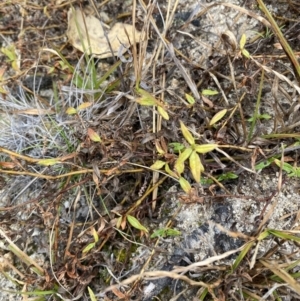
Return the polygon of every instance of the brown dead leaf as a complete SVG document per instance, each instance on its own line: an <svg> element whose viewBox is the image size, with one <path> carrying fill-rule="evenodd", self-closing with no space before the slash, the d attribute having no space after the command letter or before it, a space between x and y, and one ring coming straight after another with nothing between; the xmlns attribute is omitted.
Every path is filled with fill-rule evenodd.
<svg viewBox="0 0 300 301"><path fill-rule="evenodd" d="M107 58L113 56L110 50L110 48L104 33L103 26L97 18L93 16L87 16L78 9L69 8L68 17L68 26L67 35L71 44L79 50L83 52L87 51L88 54L93 54L99 58ZM138 42L142 40L142 34L131 25L121 23L117 23L108 31L107 36L114 54L116 56L118 52L125 53L128 47L134 43L133 32L135 30L135 41Z"/></svg>

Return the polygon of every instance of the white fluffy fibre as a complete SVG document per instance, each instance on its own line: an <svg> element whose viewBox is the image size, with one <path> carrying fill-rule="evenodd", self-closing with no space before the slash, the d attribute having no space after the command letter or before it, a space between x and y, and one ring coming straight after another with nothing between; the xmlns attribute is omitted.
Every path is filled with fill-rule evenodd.
<svg viewBox="0 0 300 301"><path fill-rule="evenodd" d="M0 114L0 146L15 152L29 155L36 158L55 157L64 153L72 146L76 148L76 141L72 127L66 125L64 121L69 117L60 113L51 115L43 114L39 115L31 114L31 110L54 108L53 98L50 98L47 108L39 101L37 97L26 95L24 91L20 91L17 95L8 94L4 98L0 96L0 106L2 110Z"/></svg>

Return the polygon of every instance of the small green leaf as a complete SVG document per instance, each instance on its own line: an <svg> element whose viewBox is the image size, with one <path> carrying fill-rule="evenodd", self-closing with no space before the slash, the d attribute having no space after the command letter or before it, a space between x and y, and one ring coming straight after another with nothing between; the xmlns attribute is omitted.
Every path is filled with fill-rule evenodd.
<svg viewBox="0 0 300 301"><path fill-rule="evenodd" d="M181 175L183 173L184 169L184 161L176 161L174 166L174 170L176 171L178 175L177 177Z"/></svg>
<svg viewBox="0 0 300 301"><path fill-rule="evenodd" d="M152 106L157 104L156 100L154 100L151 98L143 97L139 97L141 98L137 98L136 101L138 103L141 105L146 106Z"/></svg>
<svg viewBox="0 0 300 301"><path fill-rule="evenodd" d="M291 165L285 162L283 162L282 167L283 170L289 174L294 174L295 172L295 168ZM279 167L281 167L281 161L277 159L274 159L275 164Z"/></svg>
<svg viewBox="0 0 300 301"><path fill-rule="evenodd" d="M193 147L195 151L202 154L210 152L214 150L218 145L216 144L205 144L201 145L195 144L197 145L193 145L195 146Z"/></svg>
<svg viewBox="0 0 300 301"><path fill-rule="evenodd" d="M149 167L152 169L159 170L166 164L165 162L161 160L157 160L157 161Z"/></svg>
<svg viewBox="0 0 300 301"><path fill-rule="evenodd" d="M190 184L187 180L182 177L180 177L179 182L182 189L188 194L190 193L192 188Z"/></svg>
<svg viewBox="0 0 300 301"><path fill-rule="evenodd" d="M92 104L91 102L85 102L81 104L77 107L77 111L85 109L93 105Z"/></svg>
<svg viewBox="0 0 300 301"><path fill-rule="evenodd" d="M69 107L66 111L66 112L68 115L72 115L77 114L77 110L75 108L71 107Z"/></svg>
<svg viewBox="0 0 300 301"><path fill-rule="evenodd" d="M49 159L42 159L37 162L39 165L50 166L60 163L60 160L57 158L53 158Z"/></svg>
<svg viewBox="0 0 300 301"><path fill-rule="evenodd" d="M1 48L1 52L8 57L9 60L12 66L12 67L15 71L19 71L18 63L17 60L17 56L15 48L13 44L9 45L11 46L3 47Z"/></svg>
<svg viewBox="0 0 300 301"><path fill-rule="evenodd" d="M193 151L192 148L188 147L190 148L187 148L179 155L177 160L175 161L178 162L184 162L188 159L192 152Z"/></svg>
<svg viewBox="0 0 300 301"><path fill-rule="evenodd" d="M177 230L173 229L167 229L166 231L166 235L169 236L177 236L181 235L181 232Z"/></svg>
<svg viewBox="0 0 300 301"><path fill-rule="evenodd" d="M255 170L261 170L267 167L273 163L274 159L275 158L271 158L266 161L264 161L256 165L255 166Z"/></svg>
<svg viewBox="0 0 300 301"><path fill-rule="evenodd" d="M241 252L235 260L232 266L232 270L235 271L238 267L243 259L247 254L250 249L251 249L255 242L253 241L249 241L251 242L247 242Z"/></svg>
<svg viewBox="0 0 300 301"><path fill-rule="evenodd" d="M190 103L188 104L194 105L195 104L195 100L191 95L187 94L185 94L186 100Z"/></svg>
<svg viewBox="0 0 300 301"><path fill-rule="evenodd" d="M146 106L150 106L157 105L158 103L158 102L154 96L153 96L148 92L140 88L137 88L136 91L141 97L136 100L139 104Z"/></svg>
<svg viewBox="0 0 300 301"><path fill-rule="evenodd" d="M175 153L176 151L176 153L183 150L185 147L182 143L173 142L175 143L170 143L168 144L170 148L171 147L174 151Z"/></svg>
<svg viewBox="0 0 300 301"><path fill-rule="evenodd" d="M246 42L246 38L247 39L245 34L244 33L241 37L240 42L240 49L243 50L245 46Z"/></svg>
<svg viewBox="0 0 300 301"><path fill-rule="evenodd" d="M168 114L163 107L159 106L157 106L157 110L159 113L165 120L169 120L169 116Z"/></svg>
<svg viewBox="0 0 300 301"><path fill-rule="evenodd" d="M258 238L256 239L259 241L260 241L266 238L270 235L268 228L267 230L266 230L259 234Z"/></svg>
<svg viewBox="0 0 300 301"><path fill-rule="evenodd" d="M180 154L174 165L174 168L178 174L179 176L184 170L184 163L189 157L192 152L192 148L187 148Z"/></svg>
<svg viewBox="0 0 300 301"><path fill-rule="evenodd" d="M201 176L201 172L205 171L204 170L204 168L199 157L199 156L196 151L193 151L190 156L189 159L190 168L195 181L198 183L200 182Z"/></svg>
<svg viewBox="0 0 300 301"><path fill-rule="evenodd" d="M148 230L134 217L130 215L128 215L126 216L128 221L133 227L137 229L145 232L148 233Z"/></svg>
<svg viewBox="0 0 300 301"><path fill-rule="evenodd" d="M263 119L267 120L271 119L271 116L268 114L262 114L260 115L259 115L255 118L258 119ZM254 117L252 117L247 120L250 122L252 122L254 119Z"/></svg>
<svg viewBox="0 0 300 301"><path fill-rule="evenodd" d="M229 172L225 173L217 177L218 182L219 181L222 181L227 180L234 179L238 178L238 175L237 175L232 172Z"/></svg>
<svg viewBox="0 0 300 301"><path fill-rule="evenodd" d="M17 57L14 46L13 45L12 43L10 46L4 47L1 48L1 52L11 61L16 60L17 58Z"/></svg>
<svg viewBox="0 0 300 301"><path fill-rule="evenodd" d="M173 229L163 228L161 229L159 229L153 232L153 234L149 237L153 238L160 237L173 236L177 236L181 235L181 232L177 230Z"/></svg>
<svg viewBox="0 0 300 301"><path fill-rule="evenodd" d="M205 89L203 90L202 90L201 94L205 96L211 96L219 94L218 93L218 91Z"/></svg>
<svg viewBox="0 0 300 301"><path fill-rule="evenodd" d="M94 239L95 243L97 243L99 239L98 233L97 232L93 226L92 231L92 232Z"/></svg>
<svg viewBox="0 0 300 301"><path fill-rule="evenodd" d="M171 170L168 164L166 164L165 167L165 171L171 176L175 178L178 178L178 176L175 172Z"/></svg>
<svg viewBox="0 0 300 301"><path fill-rule="evenodd" d="M88 244L83 250L83 251L81 252L86 253L95 247L95 242Z"/></svg>
<svg viewBox="0 0 300 301"><path fill-rule="evenodd" d="M92 301L97 301L96 297L91 288L89 287L88 286L88 290L91 300Z"/></svg>
<svg viewBox="0 0 300 301"><path fill-rule="evenodd" d="M100 137L93 129L89 128L88 127L87 134L92 141L97 142L101 142L101 138Z"/></svg>
<svg viewBox="0 0 300 301"><path fill-rule="evenodd" d="M227 109L224 109L215 114L209 123L210 126L214 125L216 123L220 120L226 115L227 111Z"/></svg>
<svg viewBox="0 0 300 301"><path fill-rule="evenodd" d="M242 51L241 51L244 56L249 59L250 58L250 54L246 49L242 49Z"/></svg>
<svg viewBox="0 0 300 301"><path fill-rule="evenodd" d="M152 238L161 237L165 237L166 230L165 228L163 229L159 229L153 232L153 234L149 237Z"/></svg>
<svg viewBox="0 0 300 301"><path fill-rule="evenodd" d="M180 125L182 133L184 137L190 145L193 145L195 143L194 138L187 128L182 121L180 121Z"/></svg>

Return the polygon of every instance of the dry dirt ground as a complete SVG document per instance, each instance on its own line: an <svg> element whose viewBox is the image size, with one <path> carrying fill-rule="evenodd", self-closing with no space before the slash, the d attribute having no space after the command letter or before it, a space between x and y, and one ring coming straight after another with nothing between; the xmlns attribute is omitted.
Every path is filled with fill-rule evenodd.
<svg viewBox="0 0 300 301"><path fill-rule="evenodd" d="M166 39L175 49L176 58L160 45L160 39L150 23L149 38L141 71L141 87L165 101L170 119L161 121L161 129L153 134L152 108L138 105L133 100L136 96L132 54L128 57L123 56L121 67L102 83L100 96L89 92L89 88L76 89L73 75L61 57L79 70L85 59L66 39L67 14L71 4L81 7L86 14L95 15L95 7L104 22L111 25L116 20L132 24L132 6L130 1L80 1L47 1L23 2L14 0L0 6L1 48L13 45L17 58L9 60L3 50L0 55L2 79L0 101L0 174L0 253L1 259L0 300L25 300L17 291L56 290L38 300L90 300L87 287L91 287L98 300L153 300L157 295L162 300L274 300L278 295L283 301L300 299L297 277L292 288L279 281L270 286L266 280L277 275L267 264L279 265L295 275L299 272L298 242L269 234L257 239L266 229L289 231L290 236L299 234L299 182L297 175L290 177L270 160L283 158L297 169L299 136L299 87L290 64L272 31L266 29L255 1L229 0L221 4L200 0L179 1ZM193 186L193 194L185 195L175 179L160 176L157 197L152 199L152 171L145 168L151 166L156 142L167 144L168 152L164 159L172 165L177 155L169 143L178 142L187 146L180 130L181 119L199 143L217 143L227 148L201 156L205 169L202 183L195 183L188 168L183 175ZM295 53L300 51L298 10L294 1L279 2L265 1L270 11L282 22L286 37ZM160 1L152 6L150 1L145 1L160 32L176 1ZM10 251L8 238L42 268L43 272L40 276ZM118 218L129 214L136 217L151 233L142 236L123 219L124 229L117 224ZM36 165L34 160L60 157L70 155L62 167ZM229 274L243 245L255 240L242 264ZM94 97L93 105L75 117L65 113L68 107L75 108ZM147 22L146 14L139 2L137 6L136 26L140 31ZM111 58L96 62L98 76L106 71L116 62ZM228 109L226 117L215 126L207 126L212 117L223 109ZM241 54L239 43L243 33L247 38L246 48L253 58L248 60ZM158 238L150 237L156 230L170 228L176 232ZM102 137L102 144L93 143L86 129L92 129ZM83 248L94 242L93 229L99 234L99 242L86 253ZM219 91L218 95L196 95L194 88L200 93L204 90ZM195 96L195 106L187 106L186 93ZM257 108L259 117L252 128L249 120ZM84 67L79 72L88 83L89 75ZM123 80L112 90L108 90L119 77ZM137 276L143 268L146 273L141 281ZM206 293L204 283L215 284ZM35 114L38 108L51 113ZM262 97L258 109L256 104L259 93ZM123 281L123 286L106 289ZM58 176L73 172L79 173L63 177ZM229 175L223 181L220 175ZM259 164L265 168L254 169ZM191 265L203 262L195 268ZM60 58L54 50L61 52Z"/></svg>

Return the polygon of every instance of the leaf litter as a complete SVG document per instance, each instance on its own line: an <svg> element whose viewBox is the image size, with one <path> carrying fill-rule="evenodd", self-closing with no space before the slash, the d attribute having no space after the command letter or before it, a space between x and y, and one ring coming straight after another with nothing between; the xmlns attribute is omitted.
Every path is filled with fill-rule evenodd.
<svg viewBox="0 0 300 301"><path fill-rule="evenodd" d="M274 50L262 47L271 44L271 40L259 39L242 45L254 59L249 60L241 56L241 49L223 47L221 40L222 32L228 33L228 26L239 43L244 23L252 21L238 14L228 18L219 3L198 8L187 23L178 29L173 21L166 37L159 36L162 27L151 31L155 41L153 49L160 49L160 38L169 39L164 54L144 52L145 56L138 57L144 64L141 87L166 106L170 119L161 121L161 129L151 132L153 116L157 117L155 108L136 105L136 96L130 88L135 84L130 71L135 67L129 60L121 65L123 86L118 85L118 73L111 74L104 83L105 88L117 82L115 90L106 90L93 99L91 89L85 89L89 74L83 80L79 90L75 80L69 87L69 94L64 94L58 85L59 97L44 103L35 92L30 100L11 95L1 98L1 109L6 112L5 123L15 127L1 132L1 146L11 150L1 149L5 189L1 199L5 233L17 238L16 245L20 248L32 232L31 248L27 249L28 255L37 247L51 268L45 268L45 278L31 276L31 281L46 290L57 284L63 289L68 299L83 296L88 284L96 295L104 292L108 282L116 281L118 287L106 292L110 299L146 292L154 284L154 289L147 295L136 297L145 300L160 294L167 286L179 295L186 282L190 286L186 292L188 301L193 295L203 299L208 290L213 298L238 299L241 293L253 296L253 291L261 297L270 293L272 270L264 271L265 284L261 280L261 265L270 266L266 260L275 260L284 265L297 262L297 256L292 242L273 240L259 241L256 251L248 254L243 263L241 254L235 264L233 273L227 274L235 257L231 257L246 242L260 236L255 232L263 229L270 218L268 228L297 231L298 206L292 199L298 196L292 191L297 184L281 175L280 186L275 173L279 160L297 164L297 108L293 99L298 86L283 65L267 56ZM187 194L170 188L178 176L174 173L174 165L182 150L169 147L171 143L177 143L183 150L188 147L180 130L180 119L192 135L187 141L200 146L219 144L220 148L198 156L206 171L201 173L203 184L195 184L186 161L180 180ZM59 84L69 76L57 56L42 57L36 69L36 60L25 42L22 47L22 68L46 72L50 60L57 69ZM249 140L247 120L253 115L260 69L275 70L265 75L262 104L257 113L272 116L268 121L253 117L257 122ZM89 39L97 46L98 36L89 31L85 24L91 14L80 12L81 19L80 33L73 32L84 46L78 50L91 54ZM160 160L174 179L166 180L166 176L160 176L157 182L151 183L151 171L145 168ZM182 236L154 241L138 230L149 229L149 233L169 228ZM133 28L125 30L122 25L121 33L122 43L112 49L115 56L135 44L127 35ZM253 173L255 165L267 160L269 166L255 174L245 173L245 167ZM168 14L164 6L147 7L154 16ZM214 95L206 95L208 107L200 103L199 91L219 91ZM106 11L114 17L118 15L116 2L108 1ZM76 109L73 116L65 115L65 101ZM74 59L74 53L64 46L60 48L67 59ZM221 177L232 172L238 179L221 183ZM18 224L20 220L25 221L22 231L9 228L9 223ZM183 107L186 92L192 94L196 100ZM199 14L206 27L193 29ZM107 43L104 50L96 48L95 55L111 53ZM153 145L159 144L162 148L161 156L153 153ZM39 167L34 163L40 160L50 160L50 165ZM159 186L158 197L154 199L150 196L154 186ZM274 287L281 296L287 295L284 287ZM45 113L51 108L53 114L33 116L34 111ZM104 30L114 41L115 37L105 24ZM289 147L285 150L280 150L279 142L285 142ZM51 46L49 36L51 27L43 32ZM54 233L54 245L46 238ZM187 1L175 9L190 5L192 1ZM298 31L291 30L291 43ZM180 288L172 279L182 279ZM97 72L105 69L101 60ZM146 66L155 66L155 75L150 70ZM140 54L147 48L141 42ZM152 281L138 282L144 276ZM277 196L277 185L284 188ZM248 26L247 39L253 37ZM127 217L134 218L133 228ZM134 283L131 290L126 290L129 283ZM93 233L92 228L97 232L97 244ZM247 262L251 260L252 270L248 269ZM144 26L139 18L135 25ZM70 159L58 161L68 154ZM32 42L39 46L40 38ZM146 271L140 275L143 263ZM250 4L242 9L249 12ZM30 25L25 17L25 28ZM190 273L181 276L182 270ZM66 25L63 17L59 23ZM19 109L12 114L12 107ZM144 10L138 6L138 14ZM289 203L288 209L281 205ZM172 296L162 295L167 300ZM269 158L278 160L270 163ZM22 265L15 264L21 271ZM37 12L35 18L42 17Z"/></svg>
<svg viewBox="0 0 300 301"><path fill-rule="evenodd" d="M89 54L93 54L94 56L102 59L123 54L135 43L144 40L142 33L137 30L131 25L118 22L114 24L112 28L107 29L105 25L100 20L93 16L86 15L79 9L70 8L68 12L68 27L67 34L69 41L74 47L83 52Z"/></svg>

